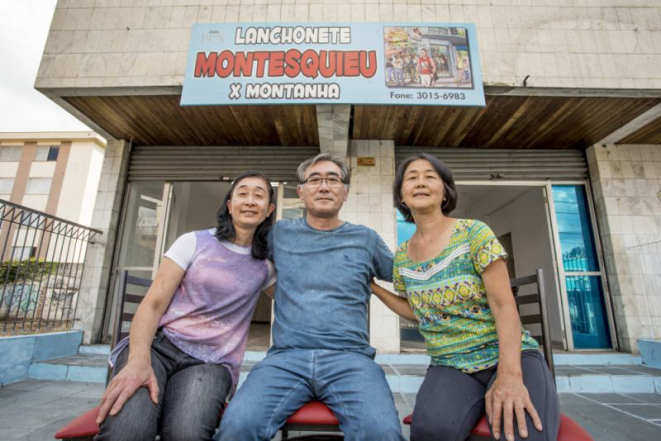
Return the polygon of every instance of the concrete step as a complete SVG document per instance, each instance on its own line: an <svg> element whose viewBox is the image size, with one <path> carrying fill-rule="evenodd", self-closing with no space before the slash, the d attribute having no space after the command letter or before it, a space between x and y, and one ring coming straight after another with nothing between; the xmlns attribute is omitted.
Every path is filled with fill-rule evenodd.
<svg viewBox="0 0 661 441"><path fill-rule="evenodd" d="M562 351L563 352L555 352L553 357L555 366L571 366L598 365L602 366L613 365L642 365L642 358L633 354L607 351L609 352L596 352L570 353Z"/></svg>
<svg viewBox="0 0 661 441"><path fill-rule="evenodd" d="M612 352L612 351L581 353L569 353L564 351L554 352L554 365L559 366L606 365L642 365L642 357L626 353ZM428 355L422 352L414 352L395 354L376 354L375 361L380 364L391 364L414 365L420 364L426 366L430 365L430 359ZM245 361L254 362L262 360L265 356L267 352L259 351L247 351L244 359Z"/></svg>
<svg viewBox="0 0 661 441"><path fill-rule="evenodd" d="M104 344L97 344L93 345L80 345L78 352L80 354L90 354L103 355L108 356L110 353L110 345Z"/></svg>
<svg viewBox="0 0 661 441"><path fill-rule="evenodd" d="M609 352L601 353L571 353L555 354L556 368L556 384L558 392L563 393L661 393L661 369L641 365L640 357L628 354ZM406 353L402 354L381 354L376 356L375 360L383 369L391 389L395 393L416 393L421 385L430 362L429 357L423 353ZM262 352L247 352L241 371L240 384L244 381L251 368L266 355Z"/></svg>
<svg viewBox="0 0 661 441"><path fill-rule="evenodd" d="M41 380L52 380L99 383L105 383L108 370L108 359L107 355L97 354L79 354L71 356L65 357L34 363L30 367L28 373L29 378Z"/></svg>
<svg viewBox="0 0 661 441"><path fill-rule="evenodd" d="M638 365L626 364L622 365L612 365L556 366L556 385L559 393L654 393L661 394L661 369ZM393 392L413 393L417 392L423 381L426 369L419 365L412 365L382 364L388 382Z"/></svg>
<svg viewBox="0 0 661 441"><path fill-rule="evenodd" d="M636 357L628 354L606 353L604 354L563 354L556 366L556 384L559 393L661 393L661 370L635 363ZM81 347L80 354L31 364L28 376L33 379L46 380L76 381L104 383L107 375L107 349L101 345ZM396 393L415 393L421 385L429 364L429 358L424 354L385 354L376 356L376 360L382 367L392 391ZM247 352L241 370L239 386L241 385L254 365L264 358L265 352Z"/></svg>

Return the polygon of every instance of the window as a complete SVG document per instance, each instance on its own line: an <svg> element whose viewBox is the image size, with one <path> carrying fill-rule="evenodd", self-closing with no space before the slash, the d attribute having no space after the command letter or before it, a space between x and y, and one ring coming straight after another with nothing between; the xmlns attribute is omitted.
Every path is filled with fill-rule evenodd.
<svg viewBox="0 0 661 441"><path fill-rule="evenodd" d="M41 219L41 217L39 214L28 211L23 211L20 216L20 220L19 221L21 225L28 226L34 226L38 225Z"/></svg>
<svg viewBox="0 0 661 441"><path fill-rule="evenodd" d="M18 260L23 261L32 258L36 257L36 247L12 247L11 254L10 255L13 260Z"/></svg>
<svg viewBox="0 0 661 441"><path fill-rule="evenodd" d="M37 146L36 154L35 157L35 161L56 161L58 156L59 150L59 146L55 145L51 145L47 146L43 145L41 146Z"/></svg>
<svg viewBox="0 0 661 441"><path fill-rule="evenodd" d="M0 161L5 162L16 162L20 161L21 156L22 152L22 146L18 145L13 146L4 146L0 147Z"/></svg>
<svg viewBox="0 0 661 441"><path fill-rule="evenodd" d="M574 346L578 349L600 349L612 347L609 328L609 324L602 282L602 275L597 257L594 234L592 230L587 195L582 185L553 185L552 189L558 234L562 256L562 265L565 275L565 281Z"/></svg>
<svg viewBox="0 0 661 441"><path fill-rule="evenodd" d="M11 194L14 182L14 178L0 178L0 194L4 195L8 195Z"/></svg>
<svg viewBox="0 0 661 441"><path fill-rule="evenodd" d="M30 194L34 195L41 194L49 194L52 181L52 178L29 178L27 184L27 186L25 194Z"/></svg>

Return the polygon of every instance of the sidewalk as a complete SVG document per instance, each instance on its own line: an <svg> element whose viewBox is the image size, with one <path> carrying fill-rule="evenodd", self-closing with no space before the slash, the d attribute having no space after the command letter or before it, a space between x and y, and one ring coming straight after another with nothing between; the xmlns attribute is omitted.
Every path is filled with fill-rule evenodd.
<svg viewBox="0 0 661 441"><path fill-rule="evenodd" d="M104 384L51 381L29 380L0 387L0 440L6 441L15 440L52 440L55 432L62 426L98 403L104 388ZM584 427L598 441L657 440L661 431L661 394L590 394L564 393L560 396L562 411ZM395 393L395 402L401 419L411 413L415 400L416 393ZM403 426L404 434L408 439L409 431L408 426Z"/></svg>

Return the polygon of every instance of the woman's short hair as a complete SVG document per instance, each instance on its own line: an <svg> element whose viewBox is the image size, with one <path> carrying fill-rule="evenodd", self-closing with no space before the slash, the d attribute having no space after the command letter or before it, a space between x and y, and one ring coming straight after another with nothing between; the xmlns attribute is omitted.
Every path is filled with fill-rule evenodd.
<svg viewBox="0 0 661 441"><path fill-rule="evenodd" d="M222 204L217 214L217 224L215 236L219 241L234 241L236 233L233 224L231 214L229 210L227 202L231 200L233 192L237 185L244 179L252 177L256 177L262 179L266 184L269 203L275 204L274 197L274 191L270 181L265 175L258 171L254 170L249 170L239 175L232 183L230 188L225 196ZM268 255L268 245L267 236L274 222L276 210L274 210L263 222L259 224L254 234L251 249L251 254L253 258L261 260L266 259Z"/></svg>
<svg viewBox="0 0 661 441"><path fill-rule="evenodd" d="M321 153L313 157L307 159L300 164L297 169L297 180L299 185L303 184L305 180L305 174L308 169L315 164L328 161L333 163L340 168L341 178L342 181L345 186L350 186L350 172L344 160L340 157L331 155L327 153Z"/></svg>
<svg viewBox="0 0 661 441"><path fill-rule="evenodd" d="M432 155L425 153L421 153L407 158L398 166L393 185L393 195L394 205L402 214L406 222L413 223L414 221L410 210L403 201L401 191L406 170L411 163L417 160L427 160L438 175L439 175L444 185L444 199L441 204L441 210L443 214L448 215L456 208L457 200L457 192L451 170L440 160Z"/></svg>

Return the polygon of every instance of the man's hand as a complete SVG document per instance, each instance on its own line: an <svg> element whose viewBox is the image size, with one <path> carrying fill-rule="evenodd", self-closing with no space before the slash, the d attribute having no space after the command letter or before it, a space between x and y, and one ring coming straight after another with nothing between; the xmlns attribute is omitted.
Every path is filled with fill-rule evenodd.
<svg viewBox="0 0 661 441"><path fill-rule="evenodd" d="M149 389L151 399L154 404L158 404L159 389L157 380L150 362L137 362L133 363L129 362L112 380L108 386L101 400L101 407L96 422L98 424L102 423L108 414L112 416L116 415L121 409L128 399L133 396L137 389L144 386Z"/></svg>
<svg viewBox="0 0 661 441"><path fill-rule="evenodd" d="M527 438L528 434L525 416L526 411L529 413L537 430L542 432L542 423L530 399L528 391L522 381L521 377L512 375L499 375L485 396L487 417L492 426L493 435L496 440L500 440L501 430L501 426L504 425L504 431L507 441L514 441L514 414L516 417L519 433L522 438Z"/></svg>

